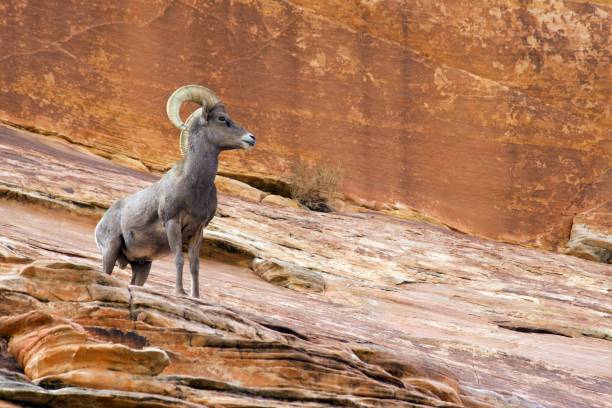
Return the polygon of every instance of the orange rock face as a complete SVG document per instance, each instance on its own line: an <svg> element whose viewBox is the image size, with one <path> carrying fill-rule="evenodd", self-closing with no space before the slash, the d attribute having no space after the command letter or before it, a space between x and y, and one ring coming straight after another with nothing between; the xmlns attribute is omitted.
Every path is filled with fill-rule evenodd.
<svg viewBox="0 0 612 408"><path fill-rule="evenodd" d="M117 199L152 183L157 176L141 173L37 135L0 127L0 173L0 406L14 406L159 408L164 407L405 407L526 408L555 406L609 408L611 373L609 363L612 326L609 319L611 266L563 255L467 236L437 225L387 216L380 212L320 213L220 194L218 215L205 230L201 277L201 300L173 296L175 271L171 259L155 260L145 288L128 286L130 271L116 268L111 277L101 273L101 258L92 235L101 209ZM410 208L396 210L410 218Z"/></svg>
<svg viewBox="0 0 612 408"><path fill-rule="evenodd" d="M179 157L178 131L171 126L164 113L165 100L176 87L189 83L207 84L222 97L237 120L258 135L258 148L250 154L228 153L223 156L223 172L262 178L283 178L293 157L344 166L344 190L372 200L406 203L458 229L486 237L553 248L567 239L574 214L600 203L583 203L582 194L612 164L609 51L612 9L606 1L514 1L396 0L380 2L243 0L225 3L210 1L106 1L99 3L54 0L42 2L11 2L2 6L0 32L0 119L57 132L76 143L91 147L111 157L156 169L166 168Z"/></svg>

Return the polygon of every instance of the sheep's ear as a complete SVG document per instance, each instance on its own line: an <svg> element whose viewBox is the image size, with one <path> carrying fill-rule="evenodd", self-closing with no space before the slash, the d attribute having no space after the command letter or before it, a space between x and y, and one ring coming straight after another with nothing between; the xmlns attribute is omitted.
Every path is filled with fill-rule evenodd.
<svg viewBox="0 0 612 408"><path fill-rule="evenodd" d="M206 125L208 121L208 118L209 112L205 103L202 107L202 112L200 117L200 121L202 125Z"/></svg>

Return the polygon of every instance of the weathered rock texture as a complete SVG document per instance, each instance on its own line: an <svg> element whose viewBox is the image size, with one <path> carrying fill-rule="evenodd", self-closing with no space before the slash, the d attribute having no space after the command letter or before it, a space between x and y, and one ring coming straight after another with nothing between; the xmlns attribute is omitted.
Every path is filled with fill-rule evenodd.
<svg viewBox="0 0 612 408"><path fill-rule="evenodd" d="M586 259L607 263L612 263L612 200L605 204L580 214L574 218L571 234L571 238L568 244L568 253L582 257Z"/></svg>
<svg viewBox="0 0 612 408"><path fill-rule="evenodd" d="M0 400L8 400L7 407L39 405L57 407L255 407L425 407L608 407L612 395L610 299L611 266L472 237L425 223L399 220L376 212L323 214L250 201L221 194L218 216L207 230L202 273L202 301L172 296L174 268L170 260L155 261L145 288L129 287L130 270L116 270L111 278L101 274L99 253L92 238L100 207L153 181L156 176L141 173L37 135L2 128L0 150L0 188L6 198L0 200L0 320ZM73 358L56 358L77 349Z"/></svg>
<svg viewBox="0 0 612 408"><path fill-rule="evenodd" d="M100 276L99 271L78 265L51 261L32 264L16 275L4 276L0 283L3 298L1 310L14 316L0 318L0 335L9 338L9 353L16 357L28 378L44 388L81 387L168 396L193 403L217 406L382 406L387 403L398 407L441 406L446 402L463 405L457 380L443 376L444 370L420 371L423 375L410 374L410 382L386 372L381 366L363 360L348 347L335 347L310 341L290 332L264 326L216 304L176 298L169 302L166 294L130 287L114 279ZM9 388L0 387L0 396L19 402L29 399ZM172 362L161 377L159 373L170 363L166 353L158 349L134 350L150 344L166 349L172 356ZM56 295L57 288L72 289L61 296ZM50 313L68 316L73 320L53 318ZM84 289L90 289L87 298L79 295ZM102 290L97 290L97 283L103 283ZM28 312L34 304L37 311Z"/></svg>
<svg viewBox="0 0 612 408"><path fill-rule="evenodd" d="M344 190L372 200L406 203L458 229L492 238L552 248L568 240L573 215L602 203L583 201L583 194L612 164L610 81L612 7L605 1L540 0L536 1L396 0L385 1L239 0L228 2L185 0L80 2L82 1L9 2L0 9L0 119L58 133L72 141L132 167L166 168L179 157L176 132L164 116L165 99L177 86L200 82L215 89L241 123L258 135L258 148L250 154L227 154L223 159L222 171L265 180L282 178L296 155L324 163L341 163L345 169Z"/></svg>
<svg viewBox="0 0 612 408"><path fill-rule="evenodd" d="M20 314L0 318L0 335L10 339L8 352L15 357L27 376L33 380L45 379L49 377L60 376L64 377L77 375L90 378L95 381L100 377L120 376L124 373L139 375L157 375L169 364L168 356L162 350L135 350L120 344L105 344L89 341L87 334L83 328L65 319L54 317L50 314L38 311L31 311ZM31 278L32 284L41 286L37 292L38 296L48 290L67 289L77 293L90 288L95 279L77 280L77 286L66 284L66 275L72 275L76 272L82 277L86 269L77 265L53 262L47 263L34 263L23 270L21 275ZM84 299L78 296L65 296L60 298L82 302L91 300L91 295ZM47 296L56 299L55 292ZM98 276L89 278L105 279Z"/></svg>
<svg viewBox="0 0 612 408"><path fill-rule="evenodd" d="M584 200L594 202L603 202L599 205L575 216L573 222L570 239L567 245L567 253L582 257L586 259L602 262L612 263L612 168L602 177L598 183L586 191Z"/></svg>

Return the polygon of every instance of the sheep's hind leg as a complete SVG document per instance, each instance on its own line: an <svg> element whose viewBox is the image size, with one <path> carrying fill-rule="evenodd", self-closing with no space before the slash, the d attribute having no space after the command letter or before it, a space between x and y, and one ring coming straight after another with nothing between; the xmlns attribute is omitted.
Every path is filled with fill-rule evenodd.
<svg viewBox="0 0 612 408"><path fill-rule="evenodd" d="M143 286L147 279L152 265L152 261L142 260L144 261L131 261L130 263L132 270L132 278L130 284L138 286Z"/></svg>
<svg viewBox="0 0 612 408"><path fill-rule="evenodd" d="M121 235L113 237L106 242L102 251L103 259L103 272L108 275L111 275L116 262L119 256L122 242Z"/></svg>
<svg viewBox="0 0 612 408"><path fill-rule="evenodd" d="M108 275L112 274L113 269L121 253L121 247L123 243L119 221L120 217L120 211L116 205L113 205L104 215L96 227L94 231L96 243L102 254L103 272Z"/></svg>

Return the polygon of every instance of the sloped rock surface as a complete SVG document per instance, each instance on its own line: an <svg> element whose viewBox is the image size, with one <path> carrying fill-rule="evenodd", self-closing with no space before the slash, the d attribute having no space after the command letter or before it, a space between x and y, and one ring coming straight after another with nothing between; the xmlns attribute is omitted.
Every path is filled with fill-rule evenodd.
<svg viewBox="0 0 612 408"><path fill-rule="evenodd" d="M23 375L0 370L0 397L15 401L0 400L0 407L4 408L27 407L64 407L79 408L102 407L149 408L202 407L202 405L193 404L174 398L141 393L133 393L114 390L94 390L75 387L66 387L55 390L46 388L33 384Z"/></svg>
<svg viewBox="0 0 612 408"><path fill-rule="evenodd" d="M240 0L221 4L210 0L118 1L92 2L52 0L43 2L11 2L3 5L0 28L0 119L53 132L111 158L154 169L168 168L179 156L176 133L162 111L169 93L185 83L203 83L218 91L237 120L258 135L258 148L249 154L228 154L223 157L222 172L258 178L283 179L295 155L326 164L340 162L345 169L344 189L371 200L406 203L462 231L491 238L549 248L561 247L568 238L573 216L602 203L582 201L582 193L612 165L610 130L609 71L612 9L607 1L543 0L539 1L394 0L384 1Z"/></svg>
<svg viewBox="0 0 612 408"><path fill-rule="evenodd" d="M219 305L177 297L168 302L167 296L150 290L127 286L113 278L103 277L90 267L53 261L31 264L18 275L4 276L0 281L0 291L18 294L17 299L5 299L0 303L5 313L10 309L11 316L0 318L0 335L9 339L9 352L17 358L27 377L44 388L62 388L79 387L168 396L197 404L217 406L277 406L303 404L310 406L382 406L387 402L395 407L442 406L446 402L462 403L454 379L448 385L431 383L426 377L419 381L403 382L376 365L365 363L348 348L332 347L315 343L262 326ZM32 392L44 401L48 393L26 384L23 392L0 388L0 397L19 402L31 402ZM91 288L91 281L104 280L108 293L93 291L87 300L79 292ZM55 296L54 289L61 285L75 290L60 299ZM37 300L37 310L29 311L19 299ZM130 347L143 344L163 347L166 352L150 347L138 351ZM83 279L66 281L63 277L76 274ZM53 317L51 313L66 316L70 319ZM434 391L445 388L445 393Z"/></svg>
<svg viewBox="0 0 612 408"><path fill-rule="evenodd" d="M100 274L100 260L92 233L101 207L156 180L154 175L142 174L35 135L14 131L1 147L7 161L0 162L0 182L6 197L0 203L0 314L18 323L34 310L85 334L83 342L138 351L150 347L164 351L171 362L162 372L103 371L93 376L79 369L60 371L36 380L22 376L25 359L19 358L19 335L4 334L0 340L1 398L12 403L57 406L386 406L492 406L509 407L572 406L606 407L612 393L610 367L610 266L471 237L425 223L399 220L375 212L319 214L298 209L274 207L221 194L218 216L207 230L201 281L202 301L173 296L174 266L167 260L156 261L145 288L129 287L130 270L116 270L111 278ZM325 283L318 291L306 286L277 285L275 279L264 280L251 269L254 259L282 267L288 283L296 272L312 272ZM32 326L31 337L45 339L38 326Z"/></svg>
<svg viewBox="0 0 612 408"><path fill-rule="evenodd" d="M34 380L55 375L65 375L77 370L82 375L94 377L103 375L108 371L142 375L157 375L169 364L168 356L160 350L150 349L139 351L120 345L106 345L90 340L82 327L67 320L39 311L31 311L0 318L0 336L9 338L8 351L15 357L27 376ZM128 301L126 294L112 294L113 281L97 274L92 268L61 262L51 262L44 263L36 262L21 270L20 276L26 277L31 284L25 289L14 287L15 282L5 281L2 289L23 290L31 294L39 301L69 301L86 302L94 299L112 302L117 301ZM8 305L2 305L3 314L15 314L14 310L7 309ZM82 279L69 279L77 275ZM126 289L126 284L118 286ZM64 293L58 297L58 291ZM84 291L88 296L84 297Z"/></svg>
<svg viewBox="0 0 612 408"><path fill-rule="evenodd" d="M263 279L271 283L298 291L311 292L323 292L325 289L325 281L321 273L316 271L289 263L280 261L266 260L254 258L250 268L259 276Z"/></svg>

